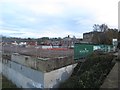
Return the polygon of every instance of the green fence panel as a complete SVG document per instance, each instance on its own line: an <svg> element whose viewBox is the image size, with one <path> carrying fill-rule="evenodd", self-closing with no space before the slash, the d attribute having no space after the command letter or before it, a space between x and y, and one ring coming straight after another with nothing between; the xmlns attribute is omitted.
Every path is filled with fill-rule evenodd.
<svg viewBox="0 0 120 90"><path fill-rule="evenodd" d="M110 52L112 49L112 45L104 45L100 44L102 45L92 44L85 44L79 43L75 43L74 48L74 60L78 60L82 59L86 57L90 54L95 50L99 50L98 49L104 52Z"/></svg>
<svg viewBox="0 0 120 90"><path fill-rule="evenodd" d="M86 56L93 52L93 45L85 44L75 44L74 51L74 59L77 60L85 58Z"/></svg>

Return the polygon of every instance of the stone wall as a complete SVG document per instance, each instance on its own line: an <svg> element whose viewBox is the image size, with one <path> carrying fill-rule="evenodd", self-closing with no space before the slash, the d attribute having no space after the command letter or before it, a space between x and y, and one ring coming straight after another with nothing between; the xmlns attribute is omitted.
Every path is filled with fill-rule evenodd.
<svg viewBox="0 0 120 90"><path fill-rule="evenodd" d="M34 69L37 70L44 72L49 72L53 70L54 70L64 67L68 65L74 64L75 63L74 58L73 56L58 57L54 58L48 58L48 60L43 60L47 58L39 59L38 57L34 57L18 54L12 54L12 56L11 60L15 62L26 66Z"/></svg>

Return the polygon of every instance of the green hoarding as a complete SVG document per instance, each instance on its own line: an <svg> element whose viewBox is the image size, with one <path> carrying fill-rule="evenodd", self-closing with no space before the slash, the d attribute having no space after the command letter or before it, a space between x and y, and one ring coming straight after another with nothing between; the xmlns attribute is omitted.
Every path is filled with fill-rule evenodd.
<svg viewBox="0 0 120 90"><path fill-rule="evenodd" d="M74 46L74 60L78 60L83 59L93 52L93 51L98 50L100 50L104 52L110 52L112 49L112 45L104 45L90 44L76 43Z"/></svg>
<svg viewBox="0 0 120 90"><path fill-rule="evenodd" d="M85 58L86 56L93 52L93 45L86 44L82 44L76 43L74 49L74 59L76 60Z"/></svg>

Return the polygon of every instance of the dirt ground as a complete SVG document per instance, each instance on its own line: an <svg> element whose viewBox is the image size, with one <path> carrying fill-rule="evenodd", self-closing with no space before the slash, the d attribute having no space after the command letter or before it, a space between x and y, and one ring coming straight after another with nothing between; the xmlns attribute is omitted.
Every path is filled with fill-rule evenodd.
<svg viewBox="0 0 120 90"><path fill-rule="evenodd" d="M32 68L39 70L48 72L49 71L61 68L62 67L72 64L76 63L74 61L74 50L72 49L66 49L68 48L64 49L37 49L34 47L18 47L8 46L4 46L3 48L4 52L11 54L14 52L16 52L22 55L27 55L32 57L33 58L38 58L36 57L43 58L49 58L49 60L38 60L35 62L37 66L33 65ZM10 61L11 56L9 55L7 58L5 54L6 60L8 57ZM32 59L35 60L37 59ZM29 60L28 62L30 62ZM29 67L31 67L30 65ZM4 55L3 56L4 58Z"/></svg>
<svg viewBox="0 0 120 90"><path fill-rule="evenodd" d="M56 50L58 49L54 50L46 49L48 50L44 49L43 49L32 47L27 47L13 46L7 45L3 47L4 52L10 52L11 53L16 52L22 54L30 55L33 56L46 57L51 58L65 56L73 56L74 53L72 52L75 50L71 49L62 49L64 50L60 49L62 50Z"/></svg>

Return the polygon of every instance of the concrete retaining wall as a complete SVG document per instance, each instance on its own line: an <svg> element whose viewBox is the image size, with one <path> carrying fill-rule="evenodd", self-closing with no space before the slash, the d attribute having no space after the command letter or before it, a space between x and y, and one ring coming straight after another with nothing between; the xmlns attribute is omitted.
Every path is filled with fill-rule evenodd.
<svg viewBox="0 0 120 90"><path fill-rule="evenodd" d="M26 88L34 88L39 86L35 86L34 84L38 84L40 86L41 84L43 88L44 84L44 74L41 72L34 70L30 68L14 62L10 61L6 62L8 63L3 63L2 66L2 72L4 76L5 74L5 76L19 87Z"/></svg>
<svg viewBox="0 0 120 90"><path fill-rule="evenodd" d="M2 71L3 75L5 76L19 87L24 88L49 88L58 87L60 83L64 81L69 78L72 73L72 72L74 68L77 64L70 65L56 70L49 72L45 73L40 71L35 70L31 68L20 64L12 61L7 60L3 60Z"/></svg>
<svg viewBox="0 0 120 90"><path fill-rule="evenodd" d="M44 84L45 86L43 87L48 88L57 88L61 82L63 82L68 79L71 75L73 71L73 70L77 64L72 64L74 65L70 65L56 70L46 73L44 73Z"/></svg>

